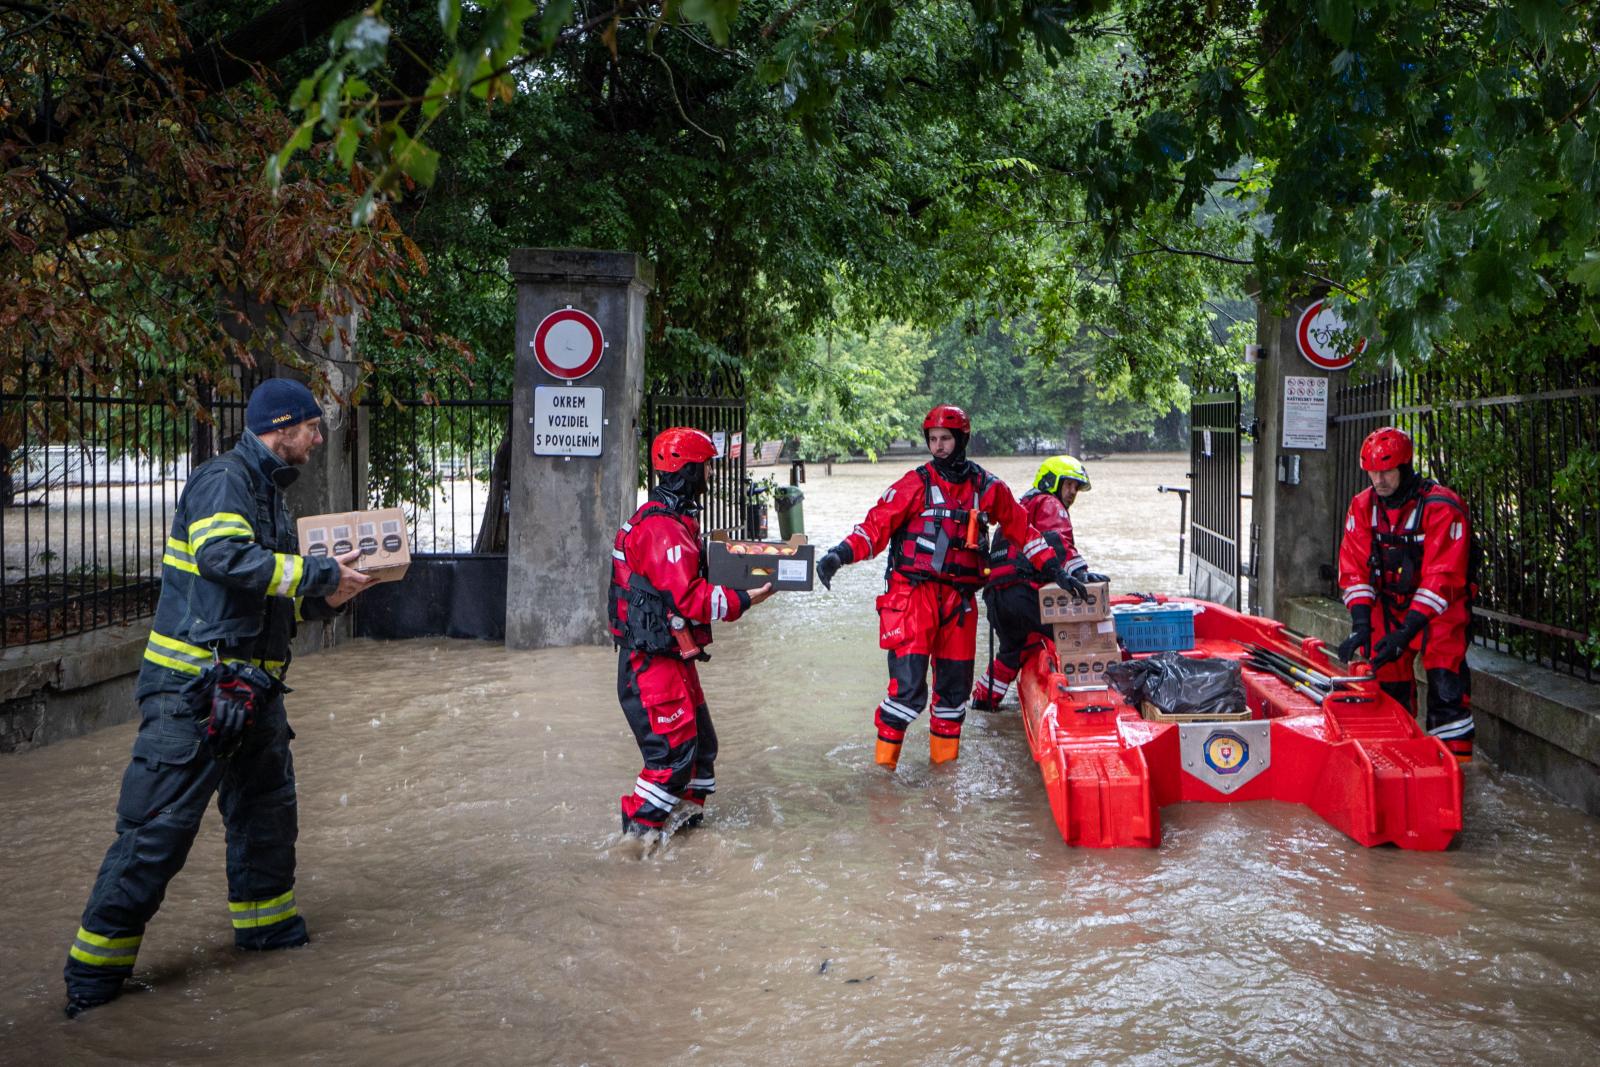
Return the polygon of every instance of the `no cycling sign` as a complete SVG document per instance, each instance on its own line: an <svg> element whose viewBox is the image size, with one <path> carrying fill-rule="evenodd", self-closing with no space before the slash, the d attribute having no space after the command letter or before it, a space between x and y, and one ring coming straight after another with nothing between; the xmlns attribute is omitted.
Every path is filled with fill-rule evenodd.
<svg viewBox="0 0 1600 1067"><path fill-rule="evenodd" d="M1365 348L1366 338L1359 338L1351 349L1345 350L1337 343L1347 327L1341 315L1324 300L1319 300L1306 308L1299 319L1296 330L1297 348L1307 361L1321 369L1331 371L1347 369Z"/></svg>

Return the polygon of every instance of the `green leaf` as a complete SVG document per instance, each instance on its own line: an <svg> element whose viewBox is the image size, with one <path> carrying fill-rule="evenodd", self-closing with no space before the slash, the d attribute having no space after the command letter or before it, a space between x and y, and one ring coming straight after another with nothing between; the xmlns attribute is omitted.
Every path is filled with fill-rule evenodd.
<svg viewBox="0 0 1600 1067"><path fill-rule="evenodd" d="M683 0L678 9L680 14L686 21L704 24L718 45L726 45L730 36L732 23L739 5L739 0Z"/></svg>
<svg viewBox="0 0 1600 1067"><path fill-rule="evenodd" d="M1584 259L1572 267L1567 276L1568 281L1583 286L1591 292L1600 293L1600 249L1590 249L1584 253Z"/></svg>
<svg viewBox="0 0 1600 1067"><path fill-rule="evenodd" d="M424 116L430 118L437 114L449 101L455 90L454 66L434 76L425 91L421 109Z"/></svg>
<svg viewBox="0 0 1600 1067"><path fill-rule="evenodd" d="M1317 0L1315 7L1315 19L1320 28L1334 41L1342 46L1348 46L1351 42L1354 28L1355 14L1352 0Z"/></svg>
<svg viewBox="0 0 1600 1067"><path fill-rule="evenodd" d="M549 0L539 17L539 30L541 46L546 51L552 46L561 30L572 21L574 6L572 0Z"/></svg>
<svg viewBox="0 0 1600 1067"><path fill-rule="evenodd" d="M347 171L351 169L355 154L359 146L364 124L357 118L349 117L340 121L335 143L335 154L342 168Z"/></svg>
<svg viewBox="0 0 1600 1067"><path fill-rule="evenodd" d="M326 128L331 129L338 123L341 111L344 68L337 65L323 80L319 96L319 106L321 120Z"/></svg>
<svg viewBox="0 0 1600 1067"><path fill-rule="evenodd" d="M296 152L310 146L316 119L308 119L298 126L288 142L269 160L266 170L267 181L275 188L281 183L283 174Z"/></svg>
<svg viewBox="0 0 1600 1067"><path fill-rule="evenodd" d="M435 178L439 157L438 152L406 134L397 124L391 123L388 130L391 135L390 158L405 174L423 186L430 186Z"/></svg>
<svg viewBox="0 0 1600 1067"><path fill-rule="evenodd" d="M298 84L290 99L289 106L292 111L299 112L305 111L316 94L317 84L329 65L325 63L314 73L302 79Z"/></svg>
<svg viewBox="0 0 1600 1067"><path fill-rule="evenodd" d="M440 24L447 39L453 42L456 38L461 18L461 0L438 0L437 7Z"/></svg>

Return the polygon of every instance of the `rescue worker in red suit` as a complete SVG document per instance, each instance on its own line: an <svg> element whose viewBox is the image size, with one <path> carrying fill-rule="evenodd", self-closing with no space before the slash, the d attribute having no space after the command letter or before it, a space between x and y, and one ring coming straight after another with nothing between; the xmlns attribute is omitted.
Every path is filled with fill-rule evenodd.
<svg viewBox="0 0 1600 1067"><path fill-rule="evenodd" d="M619 530L614 541L610 601L611 632L619 650L617 689L620 703L644 759L632 791L621 798L622 832L642 837L661 833L680 804L689 811L682 825L699 826L706 798L715 790L714 768L717 740L697 674L696 660L709 658L702 649L711 642L711 622L734 620L772 594L770 583L751 592L710 584L704 574L696 503L706 488L706 464L717 453L711 438L697 429L677 427L662 431L652 443L651 461L658 480L648 499Z"/></svg>
<svg viewBox="0 0 1600 1067"><path fill-rule="evenodd" d="M1415 473L1412 439L1400 429L1385 426L1369 435L1361 448L1361 464L1372 484L1351 500L1339 554L1339 581L1351 619L1351 632L1337 652L1348 663L1358 651L1371 662L1381 688L1415 714L1414 657L1420 650L1428 682L1427 728L1464 764L1471 758L1475 730L1470 709L1470 676L1466 661L1472 589L1470 570L1471 529L1467 508L1457 493Z"/></svg>
<svg viewBox="0 0 1600 1067"><path fill-rule="evenodd" d="M889 549L886 589L876 602L880 620L880 647L888 651L888 693L875 712L877 730L876 763L895 767L907 729L929 704L928 671L933 671L930 759L936 764L956 759L972 683L976 628L975 592L984 584L987 565L986 523L996 524L1007 539L1022 546L1022 554L1038 571L1082 597L1087 592L1081 581L1066 575L1048 542L1028 524L1026 514L1006 485L966 458L971 422L960 408L943 404L930 410L922 425L932 460L896 480L849 536L819 559L817 573L826 587L843 564L864 560Z"/></svg>
<svg viewBox="0 0 1600 1067"><path fill-rule="evenodd" d="M1047 581L1023 556L1019 545L997 535L991 547L989 580L983 594L992 633L998 638L999 650L972 692L972 707L987 711L997 710L1008 693L1025 657L1053 640L1051 627L1041 622L1038 591ZM1107 581L1106 576L1089 571L1087 562L1076 547L1069 510L1078 493L1092 488L1085 467L1076 457L1058 454L1042 462L1031 488L1019 499L1031 526L1044 536L1063 561L1062 570L1087 584Z"/></svg>

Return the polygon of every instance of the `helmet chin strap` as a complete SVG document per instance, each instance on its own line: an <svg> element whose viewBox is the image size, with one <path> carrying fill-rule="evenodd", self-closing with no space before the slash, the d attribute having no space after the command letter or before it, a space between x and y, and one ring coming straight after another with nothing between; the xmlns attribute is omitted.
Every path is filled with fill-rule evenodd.
<svg viewBox="0 0 1600 1067"><path fill-rule="evenodd" d="M659 472L654 495L672 511L690 515L698 510L698 500L707 487L705 465L700 463L686 463L680 470L672 472Z"/></svg>

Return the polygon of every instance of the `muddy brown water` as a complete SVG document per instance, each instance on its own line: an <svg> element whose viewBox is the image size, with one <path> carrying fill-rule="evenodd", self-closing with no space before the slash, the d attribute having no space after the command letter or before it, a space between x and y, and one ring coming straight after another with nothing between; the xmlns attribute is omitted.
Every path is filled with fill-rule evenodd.
<svg viewBox="0 0 1600 1067"><path fill-rule="evenodd" d="M614 701L614 654L601 648L521 653L467 641L357 642L296 664L290 700L301 796L300 899L315 941L303 951L244 958L230 948L220 820L212 814L146 938L129 994L73 1023L60 1017L62 959L112 827L115 792L134 731L131 723L0 762L0 1061L9 1063L762 1064L1593 1063L1600 1026L1600 825L1517 778L1480 765L1467 772L1467 828L1455 849L1434 855L1361 848L1301 808L1275 803L1168 806L1160 850L1076 851L1060 842L1015 710L971 717L958 763L930 768L923 719L894 776L872 767L870 714L884 681L871 607L882 569L874 562L845 569L833 592L780 597L720 633L703 676L723 745L710 821L644 858L615 841L616 800L637 771L637 754ZM1176 500L1152 487L1183 482L1181 456L1096 462L1095 487L1074 509L1083 549L1122 588L1176 588ZM815 541L832 544L906 462L813 472L804 507ZM1032 460L991 464L1014 484L1025 483Z"/></svg>

